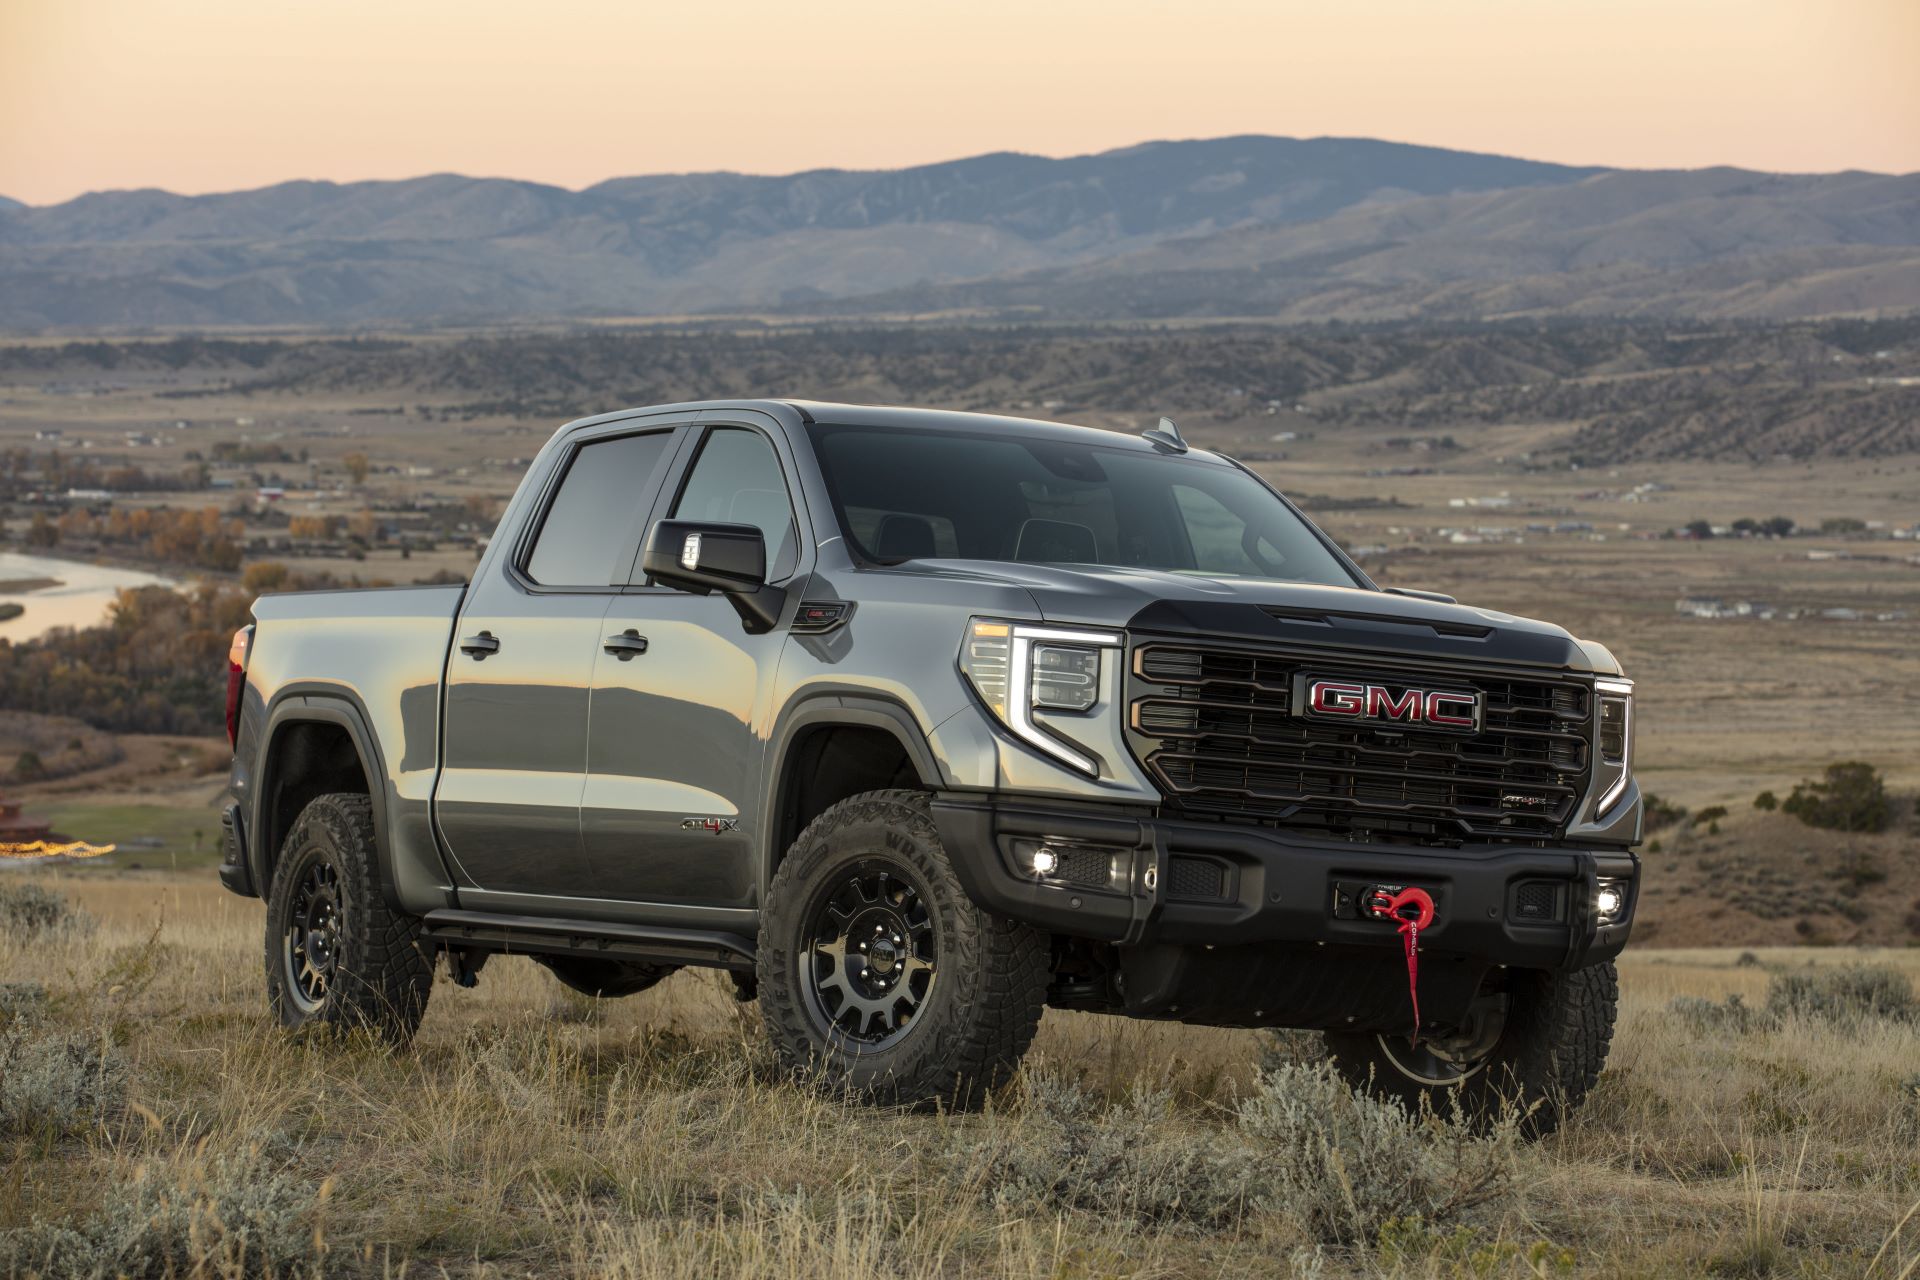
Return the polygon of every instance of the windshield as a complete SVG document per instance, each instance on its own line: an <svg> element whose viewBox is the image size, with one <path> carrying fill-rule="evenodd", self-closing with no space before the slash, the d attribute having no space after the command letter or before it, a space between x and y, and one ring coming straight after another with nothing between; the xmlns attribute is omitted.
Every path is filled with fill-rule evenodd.
<svg viewBox="0 0 1920 1280"><path fill-rule="evenodd" d="M1357 583L1303 520L1259 481L1237 468L1218 462L999 431L975 433L899 428L820 425L812 429L818 458L843 532L866 559L887 563L919 558L955 558L1060 565L1109 565L1221 577L1279 579L1349 587Z"/></svg>

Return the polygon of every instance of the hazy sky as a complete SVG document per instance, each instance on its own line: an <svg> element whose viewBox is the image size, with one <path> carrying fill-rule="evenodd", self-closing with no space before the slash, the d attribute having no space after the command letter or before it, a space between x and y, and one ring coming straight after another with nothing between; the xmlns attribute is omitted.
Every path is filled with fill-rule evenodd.
<svg viewBox="0 0 1920 1280"><path fill-rule="evenodd" d="M1570 162L1642 166L1729 164L1780 170L1920 170L1920 0L980 0L280 0L0 0L0 194L46 204L93 189L154 186L187 193L248 187L294 178L365 179L448 171L529 178L575 187L627 173L715 169L778 173L819 166L892 167L1010 148L1060 156L1157 139L1248 133L1371 136Z"/></svg>

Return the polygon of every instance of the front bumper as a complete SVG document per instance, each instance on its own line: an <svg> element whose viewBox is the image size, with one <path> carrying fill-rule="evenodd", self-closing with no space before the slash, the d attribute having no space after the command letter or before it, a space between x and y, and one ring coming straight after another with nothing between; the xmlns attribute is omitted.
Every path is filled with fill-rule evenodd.
<svg viewBox="0 0 1920 1280"><path fill-rule="evenodd" d="M1394 926L1357 909L1357 899L1371 886L1420 886L1434 898L1437 916L1420 935L1420 950L1504 967L1570 971L1615 957L1627 942L1637 901L1639 860L1625 847L1521 847L1493 843L1440 848L1316 839L1264 827L1178 821L1108 806L1073 806L970 793L949 793L935 798L933 816L960 879L973 900L995 913L1063 935L1123 945L1216 948L1282 945L1400 951ZM1014 846L1019 841L1110 851L1115 872L1106 885L1039 878L1016 870ZM1595 904L1601 878L1619 881L1625 899L1616 919L1600 923Z"/></svg>

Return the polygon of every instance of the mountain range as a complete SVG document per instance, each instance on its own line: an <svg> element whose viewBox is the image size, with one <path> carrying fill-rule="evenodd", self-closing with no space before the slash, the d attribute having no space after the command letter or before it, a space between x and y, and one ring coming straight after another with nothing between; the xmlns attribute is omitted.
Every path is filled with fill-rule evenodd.
<svg viewBox="0 0 1920 1280"><path fill-rule="evenodd" d="M777 177L714 173L617 178L580 191L521 181L441 175L392 182L293 182L245 192L185 197L155 190L99 192L44 208L0 200L0 326L16 329L266 325L329 327L721 312L864 315L945 313L1071 319L1262 317L1289 320L1481 319L1548 314L1781 317L1920 310L1920 174L1769 175L1734 169L1650 171L1578 167L1362 139L1239 137L1156 143L1062 160L1006 152L892 171L822 170Z"/></svg>

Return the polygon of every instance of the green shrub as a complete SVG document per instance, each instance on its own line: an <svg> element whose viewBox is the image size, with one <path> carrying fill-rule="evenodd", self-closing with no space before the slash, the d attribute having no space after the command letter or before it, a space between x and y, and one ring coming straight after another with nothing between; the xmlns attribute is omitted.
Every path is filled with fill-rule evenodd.
<svg viewBox="0 0 1920 1280"><path fill-rule="evenodd" d="M1696 996L1679 996L1670 1001L1669 1009L1695 1036L1715 1036L1727 1034L1745 1034L1766 1029L1775 1022L1765 1011L1746 1004L1740 995L1734 994L1719 1002Z"/></svg>
<svg viewBox="0 0 1920 1280"><path fill-rule="evenodd" d="M1645 815L1644 823L1646 831L1653 832L1684 821L1688 812L1684 807L1666 800L1648 791L1643 796Z"/></svg>
<svg viewBox="0 0 1920 1280"><path fill-rule="evenodd" d="M1717 824L1718 820L1727 817L1729 812L1725 806L1715 805L1700 810L1691 817L1691 824L1696 827L1708 824Z"/></svg>
<svg viewBox="0 0 1920 1280"><path fill-rule="evenodd" d="M1427 1113L1412 1120L1396 1105L1351 1090L1329 1064L1284 1066L1263 1076L1255 1093L1240 1104L1235 1117L1237 1132L1250 1143L1252 1160L1268 1182L1261 1201L1296 1217L1318 1240L1348 1246L1374 1240L1387 1223L1412 1217L1437 1228L1467 1220L1511 1196L1516 1161L1515 1128L1509 1123L1482 1137L1463 1124Z"/></svg>
<svg viewBox="0 0 1920 1280"><path fill-rule="evenodd" d="M66 897L35 883L0 884L0 931L17 940L67 936L91 932L94 923L90 915L70 902Z"/></svg>
<svg viewBox="0 0 1920 1280"><path fill-rule="evenodd" d="M325 1251L315 1221L321 1199L320 1189L293 1174L288 1162L270 1160L257 1149L242 1153L141 1165L128 1180L108 1185L95 1215L74 1227L38 1219L26 1227L0 1233L0 1274L147 1280L200 1275L311 1276L321 1271Z"/></svg>
<svg viewBox="0 0 1920 1280"><path fill-rule="evenodd" d="M1120 1103L1108 1107L1069 1080L1032 1073L1026 1079L1024 1112L1020 1121L971 1154L985 1159L989 1174L985 1184L997 1204L1018 1208L1042 1204L1153 1222L1180 1221L1219 1225L1246 1210L1252 1191L1252 1165L1232 1158L1233 1144L1214 1134L1197 1134L1175 1122L1165 1093L1139 1090Z"/></svg>
<svg viewBox="0 0 1920 1280"><path fill-rule="evenodd" d="M1777 1017L1798 1016L1849 1025L1878 1020L1900 1022L1920 1021L1920 1002L1903 972L1884 966L1838 966L1798 970L1776 974L1770 980L1766 1007L1768 1013Z"/></svg>
<svg viewBox="0 0 1920 1280"><path fill-rule="evenodd" d="M1828 874L1828 878L1842 882L1843 892L1856 893L1867 887L1887 881L1888 873L1881 859L1867 850L1855 850L1843 854L1836 865Z"/></svg>
<svg viewBox="0 0 1920 1280"><path fill-rule="evenodd" d="M1515 1161L1515 1130L1509 1123L1488 1137L1429 1113L1412 1119L1397 1105L1354 1092L1326 1061L1285 1063L1261 1076L1254 1092L1239 1104L1227 1129L1181 1122L1165 1092L1140 1091L1110 1107L1068 1081L1029 1072L1019 1119L998 1124L992 1137L963 1150L975 1178L1000 1205L1025 1210L1038 1203L1141 1221L1224 1225L1252 1210L1289 1215L1322 1244L1368 1244L1389 1221L1415 1219L1438 1228L1462 1224L1510 1194Z"/></svg>
<svg viewBox="0 0 1920 1280"><path fill-rule="evenodd" d="M1849 761L1827 765L1823 779L1802 781L1782 805L1783 810L1809 826L1852 832L1876 832L1884 830L1892 819L1892 809L1881 775L1867 762Z"/></svg>
<svg viewBox="0 0 1920 1280"><path fill-rule="evenodd" d="M47 999L46 988L34 983L0 983L0 1033L17 1026L28 1026L39 1022L44 1015Z"/></svg>
<svg viewBox="0 0 1920 1280"><path fill-rule="evenodd" d="M1695 1035L1747 1034L1774 1031L1785 1018L1802 1017L1851 1027L1878 1020L1899 1023L1920 1022L1920 1002L1904 974L1886 966L1834 966L1773 973L1763 1007L1750 1006L1736 993L1719 1002L1692 996L1676 997L1668 1007Z"/></svg>
<svg viewBox="0 0 1920 1280"><path fill-rule="evenodd" d="M1753 808L1764 811L1773 811L1778 808L1779 802L1775 793L1771 789L1760 792L1753 801Z"/></svg>
<svg viewBox="0 0 1920 1280"><path fill-rule="evenodd" d="M117 1108L124 1090L125 1066L118 1055L94 1036L44 1030L19 1020L0 1034L0 1133L42 1133L69 1134L85 1129Z"/></svg>

